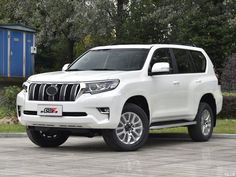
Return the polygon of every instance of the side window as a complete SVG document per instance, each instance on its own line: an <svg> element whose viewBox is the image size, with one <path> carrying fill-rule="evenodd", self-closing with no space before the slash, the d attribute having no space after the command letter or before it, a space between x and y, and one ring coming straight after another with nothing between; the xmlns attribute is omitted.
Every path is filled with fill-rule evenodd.
<svg viewBox="0 0 236 177"><path fill-rule="evenodd" d="M205 56L200 52L198 51L190 51L193 61L195 68L196 71L194 71L198 73L202 72L205 72L206 66L206 60Z"/></svg>
<svg viewBox="0 0 236 177"><path fill-rule="evenodd" d="M181 49L173 49L173 52L176 60L178 71L178 73L194 73L194 71L193 67L191 63L190 57L187 50Z"/></svg>
<svg viewBox="0 0 236 177"><path fill-rule="evenodd" d="M172 73L172 62L170 53L168 48L159 48L161 49L157 49L154 53L152 57L151 64L150 62L150 67L154 66L152 65L159 62L166 62L170 64L170 69L171 69L170 73Z"/></svg>

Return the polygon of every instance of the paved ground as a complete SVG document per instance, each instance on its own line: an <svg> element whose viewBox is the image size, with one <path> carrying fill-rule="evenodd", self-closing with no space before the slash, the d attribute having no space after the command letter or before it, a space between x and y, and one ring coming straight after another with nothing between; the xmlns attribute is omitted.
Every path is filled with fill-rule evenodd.
<svg viewBox="0 0 236 177"><path fill-rule="evenodd" d="M214 138L210 141L205 143L194 143L188 138L180 136L172 136L168 135L168 137L150 137L146 145L138 151L134 152L113 152L106 146L101 138L83 138L73 137L68 140L62 147L54 149L47 149L39 148L32 144L28 139L23 137L19 138L0 138L0 177L11 176L25 177L27 176L34 177L49 176L47 177L62 176L110 177L115 176L138 176L158 176L163 177L168 176L172 177L183 176L189 177L194 176L198 177L201 176L218 176L222 177L227 176L236 176L236 139Z"/></svg>

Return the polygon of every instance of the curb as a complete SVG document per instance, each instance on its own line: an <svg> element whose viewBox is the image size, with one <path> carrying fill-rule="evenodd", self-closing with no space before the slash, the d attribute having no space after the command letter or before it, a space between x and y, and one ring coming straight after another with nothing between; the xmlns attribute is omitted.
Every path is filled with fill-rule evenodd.
<svg viewBox="0 0 236 177"><path fill-rule="evenodd" d="M27 137L27 134L25 133L0 133L0 138L23 138ZM236 134L214 134L213 133L212 138L217 139L217 138L224 139L236 139ZM174 138L178 138L189 137L185 135L187 134L173 134L175 133L171 134L166 134L162 133L164 134L154 135L156 137L163 137L167 138L170 137Z"/></svg>
<svg viewBox="0 0 236 177"><path fill-rule="evenodd" d="M185 138L189 139L190 138L188 134L184 133L168 133L152 134L153 133L149 134L149 137L152 138L170 139L184 139L182 138L187 139ZM236 139L236 134L223 134L215 133L217 134L213 134L212 137L214 139Z"/></svg>
<svg viewBox="0 0 236 177"><path fill-rule="evenodd" d="M22 138L27 137L27 134L25 133L0 133L0 138Z"/></svg>
<svg viewBox="0 0 236 177"><path fill-rule="evenodd" d="M211 138L219 138L232 139L236 139L236 134L213 134L213 137Z"/></svg>

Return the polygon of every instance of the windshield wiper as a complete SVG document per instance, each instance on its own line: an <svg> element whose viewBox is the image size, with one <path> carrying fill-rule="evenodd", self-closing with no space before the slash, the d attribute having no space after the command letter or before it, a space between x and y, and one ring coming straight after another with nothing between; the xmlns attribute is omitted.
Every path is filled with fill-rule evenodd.
<svg viewBox="0 0 236 177"><path fill-rule="evenodd" d="M67 70L65 71L82 71L84 70L76 69L69 69Z"/></svg>
<svg viewBox="0 0 236 177"><path fill-rule="evenodd" d="M114 69L100 68L95 68L93 69L83 69L85 70L77 69L69 69L65 71L119 71L119 69Z"/></svg>
<svg viewBox="0 0 236 177"><path fill-rule="evenodd" d="M110 71L114 70L113 71L118 69L114 69L100 68L95 68L93 69L87 69L89 70L100 71L104 71L102 70L107 71L112 70Z"/></svg>

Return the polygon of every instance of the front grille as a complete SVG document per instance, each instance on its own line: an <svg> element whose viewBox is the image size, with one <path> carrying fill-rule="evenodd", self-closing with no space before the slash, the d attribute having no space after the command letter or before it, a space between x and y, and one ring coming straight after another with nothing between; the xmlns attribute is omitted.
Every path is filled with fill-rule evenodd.
<svg viewBox="0 0 236 177"><path fill-rule="evenodd" d="M44 101L75 101L75 100L80 88L80 85L78 84L46 84L42 83L42 84L35 83L31 83L29 87L29 100ZM47 88L51 86L53 86L57 88L57 91L55 95L49 95L47 92Z"/></svg>

